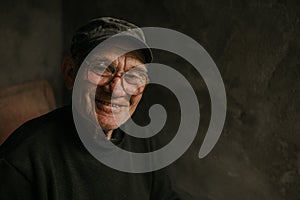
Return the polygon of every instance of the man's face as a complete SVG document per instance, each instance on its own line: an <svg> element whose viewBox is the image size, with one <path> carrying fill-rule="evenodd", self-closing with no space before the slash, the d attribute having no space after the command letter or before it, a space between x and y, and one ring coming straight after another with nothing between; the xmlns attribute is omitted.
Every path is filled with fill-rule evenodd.
<svg viewBox="0 0 300 200"><path fill-rule="evenodd" d="M139 54L135 52L117 57L117 51L111 49L110 51L103 52L96 54L89 58L89 65L85 67L83 78L84 78L85 85L80 92L81 103L83 111L89 117L95 116L99 124L105 132L116 129L122 124L129 119L136 109L139 102L142 96L142 92L132 94L128 93L128 85L125 78L124 73L128 72L137 71L146 74L147 71L142 62ZM101 77L99 81L99 74L96 73L100 66L108 66L109 72L114 71L112 78ZM107 79L110 81L103 81Z"/></svg>

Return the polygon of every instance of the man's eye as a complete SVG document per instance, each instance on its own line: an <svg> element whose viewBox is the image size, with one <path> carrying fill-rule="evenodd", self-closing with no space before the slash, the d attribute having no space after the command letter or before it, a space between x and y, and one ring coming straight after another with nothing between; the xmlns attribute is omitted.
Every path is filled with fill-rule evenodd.
<svg viewBox="0 0 300 200"><path fill-rule="evenodd" d="M124 79L125 77L125 81L130 84L145 84L147 80L147 75L148 74L137 71L133 71L126 73Z"/></svg>
<svg viewBox="0 0 300 200"><path fill-rule="evenodd" d="M97 61L99 62L94 62L89 65L89 70L98 75L109 75L113 73L114 73L114 71L108 62L102 61Z"/></svg>
<svg viewBox="0 0 300 200"><path fill-rule="evenodd" d="M92 68L91 66L91 71L97 74L97 75L101 75L105 73L108 73L107 68L108 67L100 66L93 66Z"/></svg>
<svg viewBox="0 0 300 200"><path fill-rule="evenodd" d="M133 74L126 74L125 78L126 77L128 79L138 79L139 77L137 75Z"/></svg>

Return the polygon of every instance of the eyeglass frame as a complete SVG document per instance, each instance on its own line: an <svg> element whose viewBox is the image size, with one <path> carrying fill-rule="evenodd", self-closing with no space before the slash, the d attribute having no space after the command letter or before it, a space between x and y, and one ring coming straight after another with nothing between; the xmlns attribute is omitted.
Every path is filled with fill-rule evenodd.
<svg viewBox="0 0 300 200"><path fill-rule="evenodd" d="M142 83L140 87L139 84L135 89L136 93L134 92L129 92L126 88L124 84L124 81L128 84L131 85L133 85L124 80L125 77L124 75L132 70L136 70L138 68L142 66L140 65L136 66L127 71L125 71L121 74L118 74L118 71L116 67L111 67L112 61L109 65L107 61L105 64L105 68L103 71L103 72L110 67L115 70L115 72L111 74L107 81L104 82L106 83L99 84L99 83L103 78L107 78L106 77L96 73L95 71L92 71L92 62L84 61L83 64L86 69L86 77L88 81L94 84L101 86L109 85L112 81L114 78L119 77L121 80L121 85L123 89L127 94L132 95L138 95L144 92L145 89L147 84L149 83L149 78L147 69L143 64L143 68L145 68L145 70L141 70L144 74L146 79L145 82ZM99 79L97 82L90 79L92 78L89 77L89 73L92 73L99 77L97 78ZM141 89L139 91L139 88L143 88Z"/></svg>

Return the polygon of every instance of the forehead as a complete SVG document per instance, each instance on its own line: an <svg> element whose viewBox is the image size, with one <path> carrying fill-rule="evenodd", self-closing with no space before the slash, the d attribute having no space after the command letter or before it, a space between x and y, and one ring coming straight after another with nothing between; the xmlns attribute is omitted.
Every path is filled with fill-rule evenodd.
<svg viewBox="0 0 300 200"><path fill-rule="evenodd" d="M92 55L90 55L88 59L90 63L91 62L105 62L110 65L112 65L116 67L120 67L125 68L124 70L130 69L130 68L139 66L140 67L144 67L143 65L145 62L144 54L140 50L130 51L132 52L127 52L126 48L117 46L113 46L115 47L102 48L101 50L94 51Z"/></svg>

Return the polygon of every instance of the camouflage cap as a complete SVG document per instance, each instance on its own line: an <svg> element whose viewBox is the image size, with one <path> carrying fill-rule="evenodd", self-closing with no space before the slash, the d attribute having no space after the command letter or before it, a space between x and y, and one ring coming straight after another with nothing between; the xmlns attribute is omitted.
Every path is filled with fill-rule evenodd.
<svg viewBox="0 0 300 200"><path fill-rule="evenodd" d="M124 20L114 18L110 17L103 17L97 18L92 20L85 25L79 28L73 36L72 40L71 49L71 54L73 58L78 58L82 59L86 57L97 45L106 39L116 34L118 34L124 31L128 31L126 35L128 38L132 39L136 42L143 47L142 51L145 57L145 61L148 63L152 61L152 53L146 42L144 34L140 28L135 25Z"/></svg>

